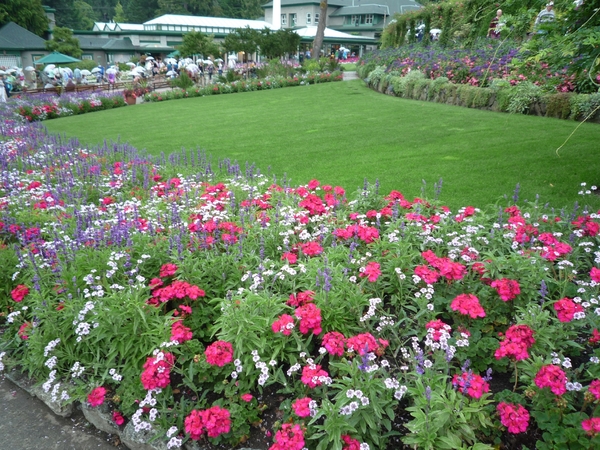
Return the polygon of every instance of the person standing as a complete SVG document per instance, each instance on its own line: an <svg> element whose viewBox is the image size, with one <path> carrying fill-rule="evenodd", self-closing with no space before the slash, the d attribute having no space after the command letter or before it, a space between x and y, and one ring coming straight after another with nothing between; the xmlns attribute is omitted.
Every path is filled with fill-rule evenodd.
<svg viewBox="0 0 600 450"><path fill-rule="evenodd" d="M535 28L538 28L541 24L546 23L553 22L555 19L555 13L553 9L554 5L553 1L551 1L545 5L547 6L537 15L534 25Z"/></svg>
<svg viewBox="0 0 600 450"><path fill-rule="evenodd" d="M7 97L4 84L3 77L4 76L0 75L0 102L5 103L7 102Z"/></svg>
<svg viewBox="0 0 600 450"><path fill-rule="evenodd" d="M503 13L501 9L498 9L496 15L492 20L489 25L488 33L487 35L489 38L496 39L500 38L500 33L501 29L504 25L504 23L500 21Z"/></svg>

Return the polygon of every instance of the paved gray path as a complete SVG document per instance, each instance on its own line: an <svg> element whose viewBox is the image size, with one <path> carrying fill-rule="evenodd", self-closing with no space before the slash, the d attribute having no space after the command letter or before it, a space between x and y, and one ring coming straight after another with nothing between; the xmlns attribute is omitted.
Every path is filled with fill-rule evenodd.
<svg viewBox="0 0 600 450"><path fill-rule="evenodd" d="M0 450L126 450L125 446L117 444L113 437L99 431L89 424L78 409L70 418L63 418L54 414L45 404L0 375Z"/></svg>

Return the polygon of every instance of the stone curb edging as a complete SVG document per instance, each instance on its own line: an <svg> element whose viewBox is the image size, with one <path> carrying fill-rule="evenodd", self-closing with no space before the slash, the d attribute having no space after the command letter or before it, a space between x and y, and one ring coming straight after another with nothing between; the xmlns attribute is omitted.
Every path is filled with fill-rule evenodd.
<svg viewBox="0 0 600 450"><path fill-rule="evenodd" d="M36 397L48 406L54 414L66 418L72 415L76 407L80 409L88 422L98 429L106 433L118 435L122 443L131 450L167 450L167 443L156 438L156 433L144 431L136 431L131 421L121 429L114 423L109 407L105 404L98 407L91 407L84 403L72 403L65 406L56 401L52 401L51 395L43 390L40 384L18 370L5 371L6 378L32 396ZM183 446L183 450L208 450L196 441L188 441ZM241 448L238 450L257 450L250 448Z"/></svg>

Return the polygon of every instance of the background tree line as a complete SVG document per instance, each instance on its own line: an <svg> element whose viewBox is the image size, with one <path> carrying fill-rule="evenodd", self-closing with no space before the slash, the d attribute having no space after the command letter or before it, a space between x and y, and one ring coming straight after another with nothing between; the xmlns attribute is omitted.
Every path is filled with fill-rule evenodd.
<svg viewBox="0 0 600 450"><path fill-rule="evenodd" d="M42 5L47 6L55 10L56 25L74 30L90 30L95 22L111 22L142 23L164 14L174 14L217 17L256 19L263 17L264 13L261 5L269 0L84 0L3 0L0 4L0 26L12 21L40 36L44 36L48 28L48 23Z"/></svg>

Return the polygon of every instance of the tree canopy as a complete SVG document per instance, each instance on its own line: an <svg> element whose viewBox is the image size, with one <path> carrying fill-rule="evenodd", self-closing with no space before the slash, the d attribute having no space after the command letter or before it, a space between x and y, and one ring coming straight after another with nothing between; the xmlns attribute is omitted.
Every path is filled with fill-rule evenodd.
<svg viewBox="0 0 600 450"><path fill-rule="evenodd" d="M182 44L176 48L183 57L190 57L194 55L202 55L205 59L210 55L216 56L220 54L219 46L214 42L213 37L200 32L193 31L184 34Z"/></svg>
<svg viewBox="0 0 600 450"><path fill-rule="evenodd" d="M43 37L48 28L48 20L43 9L41 0L4 0L0 5L0 27L10 22L13 22L33 33L41 37Z"/></svg>
<svg viewBox="0 0 600 450"><path fill-rule="evenodd" d="M50 51L56 51L77 58L81 58L82 52L78 39L74 37L72 32L69 28L61 27L55 27L53 31L53 39L46 41L46 49Z"/></svg>

